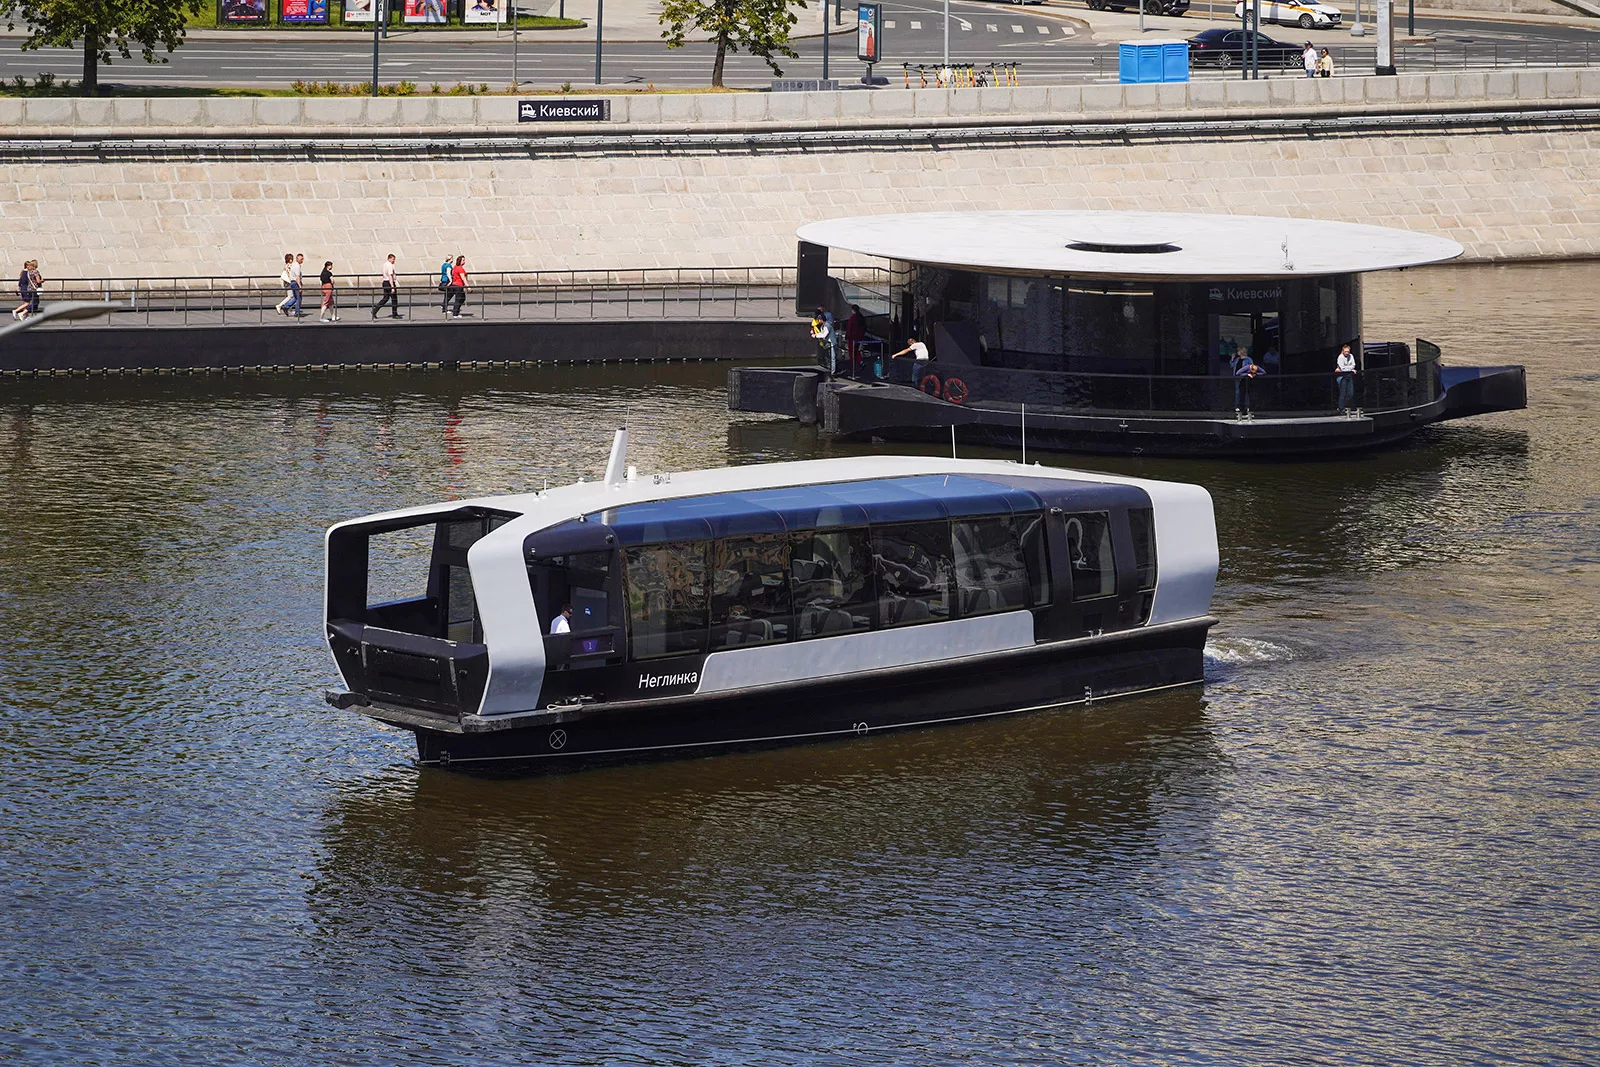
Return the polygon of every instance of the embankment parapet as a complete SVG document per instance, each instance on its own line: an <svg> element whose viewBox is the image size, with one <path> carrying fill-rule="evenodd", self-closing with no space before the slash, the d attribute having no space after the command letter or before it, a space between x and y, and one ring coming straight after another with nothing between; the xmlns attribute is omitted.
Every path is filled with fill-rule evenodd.
<svg viewBox="0 0 1600 1067"><path fill-rule="evenodd" d="M981 120L1125 120L1238 110L1258 112L1290 107L1344 113L1398 107L1541 107L1600 101L1600 67L1414 74L1323 79L1282 76L1259 80L1207 79L1182 84L1037 86L790 93L648 94L609 96L611 121L602 123L517 123L518 100L510 97L307 98L0 98L0 136L38 138L57 136L293 136L355 134L453 135L491 133L531 136L681 130L741 130L896 125Z"/></svg>

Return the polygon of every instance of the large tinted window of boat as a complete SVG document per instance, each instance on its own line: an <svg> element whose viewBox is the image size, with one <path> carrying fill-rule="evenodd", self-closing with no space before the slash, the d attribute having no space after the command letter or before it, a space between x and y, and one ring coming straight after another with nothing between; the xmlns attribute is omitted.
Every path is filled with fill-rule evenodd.
<svg viewBox="0 0 1600 1067"><path fill-rule="evenodd" d="M961 615L965 617L1022 609L1029 606L1029 575L1016 520L1006 516L959 520L952 522L952 537L954 552L954 569Z"/></svg>
<svg viewBox="0 0 1600 1067"><path fill-rule="evenodd" d="M951 551L950 524L946 521L876 527L872 528L872 552L878 588L879 626L886 627L951 619L953 563Z"/></svg>
<svg viewBox="0 0 1600 1067"><path fill-rule="evenodd" d="M1141 591L1154 588L1157 576L1156 563L1156 550L1153 512L1152 508L1132 508L1128 513L1133 545L1134 565L1137 577L1137 586Z"/></svg>
<svg viewBox="0 0 1600 1067"><path fill-rule="evenodd" d="M808 638L868 629L873 624L875 601L871 554L866 531L860 528L793 533L790 543L790 558L792 599L798 638Z"/></svg>
<svg viewBox="0 0 1600 1067"><path fill-rule="evenodd" d="M790 592L788 580L789 540L785 534L771 534L719 540L711 544L710 647L714 649L770 643L787 639L791 625Z"/></svg>
<svg viewBox="0 0 1600 1067"><path fill-rule="evenodd" d="M705 650L707 618L706 542L694 542L639 546L626 550L627 595L630 617L630 650L635 659L701 652Z"/></svg>
<svg viewBox="0 0 1600 1067"><path fill-rule="evenodd" d="M1114 558L1108 512L1069 514L1064 518L1074 601L1114 595L1116 586Z"/></svg>

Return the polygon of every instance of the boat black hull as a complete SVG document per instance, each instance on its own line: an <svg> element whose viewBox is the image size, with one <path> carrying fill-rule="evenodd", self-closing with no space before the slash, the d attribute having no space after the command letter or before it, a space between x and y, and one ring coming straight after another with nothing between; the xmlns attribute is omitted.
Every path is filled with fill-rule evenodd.
<svg viewBox="0 0 1600 1067"><path fill-rule="evenodd" d="M420 763L466 770L476 768L533 772L846 738L875 732L1053 708L1199 683L1203 674L1203 646L1211 618L978 657L810 683L551 712L469 730L442 720L439 728L385 710L358 705L356 710L415 732Z"/></svg>

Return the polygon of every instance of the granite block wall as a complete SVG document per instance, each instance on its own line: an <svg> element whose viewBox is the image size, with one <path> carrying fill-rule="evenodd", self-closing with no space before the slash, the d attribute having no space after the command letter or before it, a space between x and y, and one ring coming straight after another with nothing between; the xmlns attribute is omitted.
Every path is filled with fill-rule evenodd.
<svg viewBox="0 0 1600 1067"><path fill-rule="evenodd" d="M966 146L793 146L544 154L521 151L453 157L447 148L410 158L264 159L219 157L14 159L0 168L0 258L13 266L37 257L48 277L276 276L284 251L303 251L310 266L331 258L341 273L374 273L386 253L395 252L404 271L432 270L446 253L464 253L479 270L792 264L796 226L823 217L918 210L1033 208L1139 209L1310 216L1409 228L1448 235L1465 245L1470 260L1600 256L1600 139L1592 125L1577 125L1317 135L1275 130L1211 137L1202 132L1077 143L1012 141ZM1416 82L1426 93L1481 96L1534 91L1572 100L1600 89L1584 71L1533 79L1517 74L1496 91L1492 75L1447 75ZM1082 107L1088 90L1031 90L1027 110ZM1208 97L1219 83L1194 83L1192 113L1207 116L1234 110ZM1017 114L1019 97L992 92L977 103ZM897 98L937 106L936 97L900 92ZM1143 99L1118 91L1118 105L1126 110ZM139 113L154 120L156 100Z"/></svg>

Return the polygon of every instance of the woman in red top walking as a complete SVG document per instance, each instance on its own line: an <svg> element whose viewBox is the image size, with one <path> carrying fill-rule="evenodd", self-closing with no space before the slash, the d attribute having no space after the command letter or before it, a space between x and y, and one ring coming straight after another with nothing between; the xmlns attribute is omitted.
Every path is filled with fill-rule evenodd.
<svg viewBox="0 0 1600 1067"><path fill-rule="evenodd" d="M468 286L468 279L464 256L459 254L451 271L451 278L449 290L449 297L454 300L453 308L449 314L453 318L460 317L465 300Z"/></svg>

